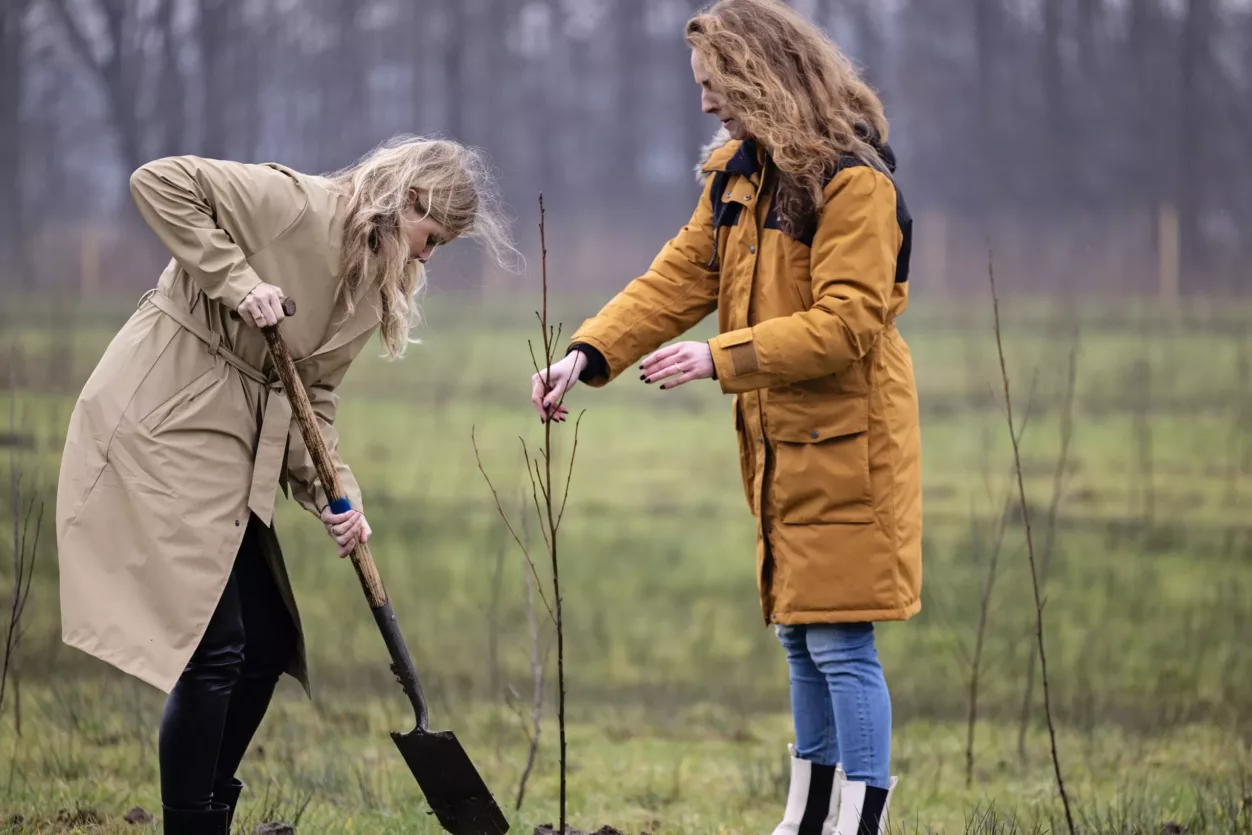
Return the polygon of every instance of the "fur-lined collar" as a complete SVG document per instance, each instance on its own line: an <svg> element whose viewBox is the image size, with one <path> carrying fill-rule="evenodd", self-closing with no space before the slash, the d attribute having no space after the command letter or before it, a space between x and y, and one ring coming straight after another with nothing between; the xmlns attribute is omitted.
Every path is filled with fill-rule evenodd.
<svg viewBox="0 0 1252 835"><path fill-rule="evenodd" d="M717 131L706 144L701 147L697 164L694 167L694 172L697 183L704 183L706 174L704 169L714 152L724 147L732 139L724 126L720 126Z"/></svg>
<svg viewBox="0 0 1252 835"><path fill-rule="evenodd" d="M707 143L701 147L697 164L694 167L694 173L697 183L703 183L707 174L706 168L712 156L733 140L724 126L720 126ZM894 174L896 167L896 158L893 150L888 143L880 143L876 133L867 125L859 123L856 127L858 133L869 141L872 146L876 148L890 172Z"/></svg>

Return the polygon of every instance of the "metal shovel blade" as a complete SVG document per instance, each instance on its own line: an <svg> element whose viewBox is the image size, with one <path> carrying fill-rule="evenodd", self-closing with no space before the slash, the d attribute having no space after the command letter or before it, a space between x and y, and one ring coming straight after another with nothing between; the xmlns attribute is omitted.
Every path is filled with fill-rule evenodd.
<svg viewBox="0 0 1252 835"><path fill-rule="evenodd" d="M464 749L451 731L431 732L418 728L406 734L392 732L392 737L415 778L428 803L444 829L454 835L504 835L509 829L508 823Z"/></svg>

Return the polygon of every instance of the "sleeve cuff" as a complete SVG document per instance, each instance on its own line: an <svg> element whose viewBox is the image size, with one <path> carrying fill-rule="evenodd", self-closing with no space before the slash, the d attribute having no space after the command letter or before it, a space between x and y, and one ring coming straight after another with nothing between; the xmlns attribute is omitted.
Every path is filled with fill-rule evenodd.
<svg viewBox="0 0 1252 835"><path fill-rule="evenodd" d="M232 311L236 311L243 301L255 288L261 284L262 280L258 274L250 269L222 291L220 301Z"/></svg>
<svg viewBox="0 0 1252 835"><path fill-rule="evenodd" d="M761 371L759 357L752 327L728 332L709 340L714 366L714 376L725 393L733 393L757 387L759 383L757 378Z"/></svg>
<svg viewBox="0 0 1252 835"><path fill-rule="evenodd" d="M608 368L606 359L598 349L585 343L576 343L570 347L570 351L579 351L587 358L587 362L579 378L581 382L589 384L594 381L608 377Z"/></svg>

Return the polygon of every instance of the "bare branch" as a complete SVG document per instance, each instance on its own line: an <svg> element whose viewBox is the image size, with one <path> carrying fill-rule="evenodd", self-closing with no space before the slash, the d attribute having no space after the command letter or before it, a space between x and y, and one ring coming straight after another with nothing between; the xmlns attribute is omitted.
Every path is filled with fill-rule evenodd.
<svg viewBox="0 0 1252 835"><path fill-rule="evenodd" d="M523 803L527 784L536 760L540 742L543 701L543 665L540 656L540 644L534 604L534 585L530 574L525 574L526 605L527 621L531 639L532 704L529 729L523 724L529 743L526 763L520 778L515 803L515 811L520 810Z"/></svg>
<svg viewBox="0 0 1252 835"><path fill-rule="evenodd" d="M1041 595L1030 524L1028 504L1025 491L1020 452L1013 422L1009 377L1005 361L991 250L988 245L988 269L995 320L995 334L1003 384L1009 433L1012 440L1015 466L1022 518L1024 527L1036 609L1036 635L1039 651L1046 717L1051 741L1051 753L1058 790L1063 804L1070 835L1077 835L1070 803L1063 780L1056 740L1055 726L1052 715L1043 626L1043 613L1044 603Z"/></svg>
<svg viewBox="0 0 1252 835"><path fill-rule="evenodd" d="M1060 432L1060 448L1053 475L1052 494L1048 510L1043 548L1040 567L1040 583L1046 589L1055 542L1059 507L1064 491L1064 479L1068 464L1074 421L1074 407L1080 334L1079 325L1075 322L1072 334L1068 362ZM1032 648L1026 671L1027 681L1024 689L1017 743L1019 759L1024 760L1026 755L1025 740L1033 699L1035 667L1038 649Z"/></svg>
<svg viewBox="0 0 1252 835"><path fill-rule="evenodd" d="M487 482L496 504L499 513L510 533L521 549L528 565L538 581L535 565L521 539L517 534L500 502L499 496L482 464L480 454L476 443L475 432L475 427L471 427L471 434L472 443L474 448L479 471ZM553 614L552 609L540 588L540 595L551 616Z"/></svg>
<svg viewBox="0 0 1252 835"><path fill-rule="evenodd" d="M532 468L532 459L524 440L520 438L522 444L524 460L529 478L532 486L532 495L537 516L542 522L542 507L539 498L540 489L536 478L537 460ZM551 545L546 528L541 524L540 531L547 548L551 550Z"/></svg>
<svg viewBox="0 0 1252 835"><path fill-rule="evenodd" d="M578 446L579 431L581 420L585 413L585 409L579 416L576 421L574 431L574 436L565 483L565 488L559 512L557 518L556 527L559 528L568 500L573 468Z"/></svg>
<svg viewBox="0 0 1252 835"><path fill-rule="evenodd" d="M67 0L50 0L50 6L67 35L73 49L81 62L96 73L103 73L103 65L96 57L85 33L68 7ZM121 44L114 44L112 48L119 49Z"/></svg>

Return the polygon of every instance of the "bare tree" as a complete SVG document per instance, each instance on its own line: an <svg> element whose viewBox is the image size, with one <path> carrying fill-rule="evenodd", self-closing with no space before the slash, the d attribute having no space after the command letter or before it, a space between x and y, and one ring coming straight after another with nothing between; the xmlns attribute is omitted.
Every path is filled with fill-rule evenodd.
<svg viewBox="0 0 1252 835"><path fill-rule="evenodd" d="M177 66L165 66L167 55L164 49L153 50L151 41L161 42L160 23L174 0L157 0L156 5L117 0L49 0L77 60L95 79L105 99L110 121L116 133L120 159L127 175L144 162L150 151L151 125L161 123L160 115L151 104L153 80L159 83L164 73L177 73Z"/></svg>
<svg viewBox="0 0 1252 835"><path fill-rule="evenodd" d="M230 49L230 39L236 4L223 0L199 0L196 30L196 36L200 57L200 72L202 80L201 104L202 102L200 153L213 158L223 158L228 154L229 100L233 92L237 95L242 91L232 89L231 58L237 58Z"/></svg>
<svg viewBox="0 0 1252 835"><path fill-rule="evenodd" d="M562 488L553 479L553 419L544 420L544 442L533 456L523 439L522 446L523 460L532 485L532 496L544 543L548 552L554 603L550 604L540 588L539 593L555 626L557 643L557 679L558 691L557 710L560 758L559 833L566 832L567 808L567 764L565 659L564 652L565 627L560 575L558 536L569 497L573 468L577 453L581 414L575 424L567 471ZM542 308L535 313L540 323L543 342L543 368L549 370L556 360L556 346L562 328L548 323L548 286L545 213L542 193L539 199L539 224L542 273ZM532 574L538 580L537 566L501 504L497 491L483 467L472 429L471 434L478 466L491 491L501 518L521 549ZM540 370L540 360L535 357L533 344L529 343L535 374L547 373ZM558 402L551 407L553 414L562 404Z"/></svg>
<svg viewBox="0 0 1252 835"><path fill-rule="evenodd" d="M26 17L29 0L4 0L0 5L0 276L21 268L24 231L23 194L21 172L23 167L24 135L22 116L22 97L27 56L26 49Z"/></svg>

